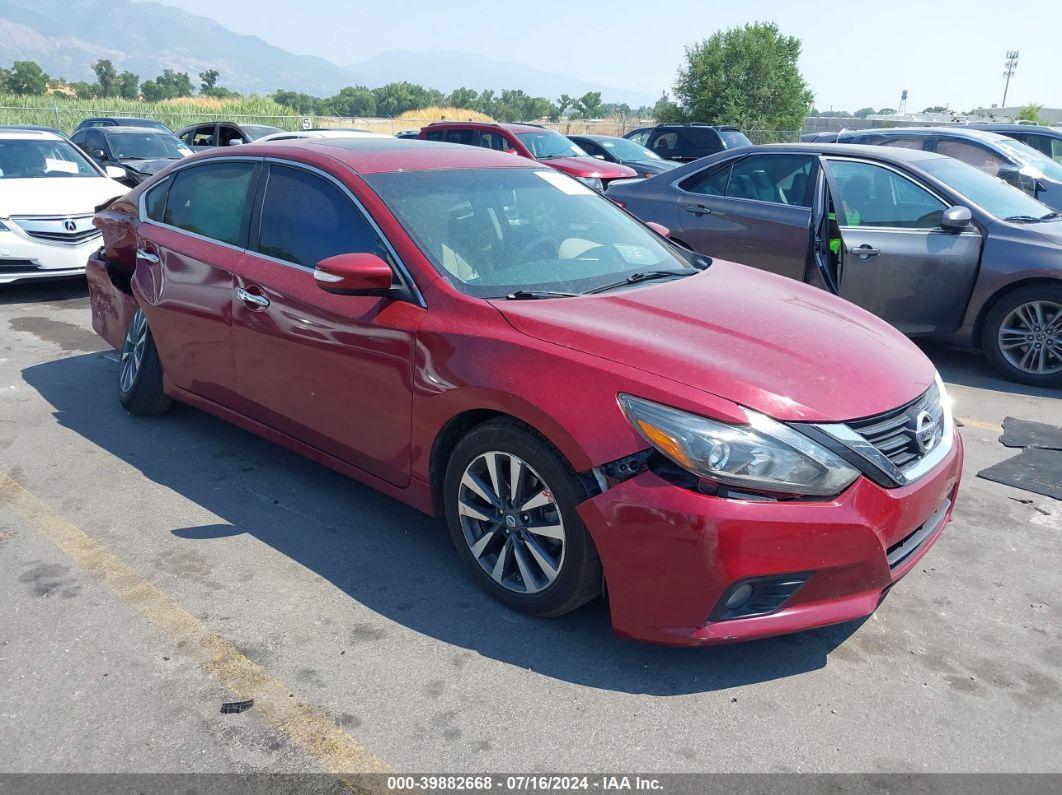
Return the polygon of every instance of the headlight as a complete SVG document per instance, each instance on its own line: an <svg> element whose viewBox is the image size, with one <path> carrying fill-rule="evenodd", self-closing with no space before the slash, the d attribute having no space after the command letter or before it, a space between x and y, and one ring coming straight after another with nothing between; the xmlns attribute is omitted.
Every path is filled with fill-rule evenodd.
<svg viewBox="0 0 1062 795"><path fill-rule="evenodd" d="M600 192L603 190L603 184L601 179L589 177L576 177L577 180L594 190Z"/></svg>
<svg viewBox="0 0 1062 795"><path fill-rule="evenodd" d="M732 487L751 491L824 497L836 496L858 477L858 471L832 452L796 431L766 416L744 408L749 425L731 425L621 393L618 399L623 412L634 428L657 450L682 468L702 478Z"/></svg>

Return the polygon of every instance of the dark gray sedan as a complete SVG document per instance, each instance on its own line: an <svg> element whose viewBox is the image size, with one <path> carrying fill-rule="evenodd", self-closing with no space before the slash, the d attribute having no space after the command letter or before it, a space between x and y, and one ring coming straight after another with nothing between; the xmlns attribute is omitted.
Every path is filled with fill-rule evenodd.
<svg viewBox="0 0 1062 795"><path fill-rule="evenodd" d="M606 195L642 219L667 226L674 241L697 252L757 267L821 286L869 310L911 336L926 336L983 350L996 367L1013 380L1040 386L1062 386L1062 220L1060 214L1010 185L958 160L921 150L837 144L794 144L751 147L704 158L648 180L610 187Z"/></svg>
<svg viewBox="0 0 1062 795"><path fill-rule="evenodd" d="M664 159L651 150L640 144L622 137L586 134L566 136L590 156L608 162L624 165L634 169L640 177L648 178L674 169L678 166L676 162Z"/></svg>

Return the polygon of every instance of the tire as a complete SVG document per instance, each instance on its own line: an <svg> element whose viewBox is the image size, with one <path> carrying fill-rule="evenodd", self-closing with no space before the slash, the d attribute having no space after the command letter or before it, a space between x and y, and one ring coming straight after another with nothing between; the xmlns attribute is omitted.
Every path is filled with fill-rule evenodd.
<svg viewBox="0 0 1062 795"><path fill-rule="evenodd" d="M584 494L572 468L550 444L518 421L493 420L472 429L456 446L448 463L443 486L447 524L459 557L469 566L477 583L497 599L522 612L545 617L559 616L575 609L602 594L602 570L597 551L575 508ZM517 503L511 509L513 460L517 461ZM489 473L493 461L497 485Z"/></svg>
<svg viewBox="0 0 1062 795"><path fill-rule="evenodd" d="M173 402L163 391L163 370L153 338L142 309L138 308L130 324L122 350L118 382L118 397L124 408L135 415L156 416L167 413Z"/></svg>
<svg viewBox="0 0 1062 795"><path fill-rule="evenodd" d="M1037 284L1015 290L999 299L986 316L982 331L982 349L993 366L1007 379L1029 385L1049 388L1062 386L1062 284Z"/></svg>

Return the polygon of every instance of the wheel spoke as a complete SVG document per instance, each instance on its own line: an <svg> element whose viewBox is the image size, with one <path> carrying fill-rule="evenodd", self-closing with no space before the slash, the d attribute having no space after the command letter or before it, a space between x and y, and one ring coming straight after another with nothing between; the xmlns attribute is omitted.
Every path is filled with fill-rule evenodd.
<svg viewBox="0 0 1062 795"><path fill-rule="evenodd" d="M504 572L507 555L511 547L511 539L507 538L500 550L496 561L491 573L491 577L500 584L504 576Z"/></svg>
<svg viewBox="0 0 1062 795"><path fill-rule="evenodd" d="M517 456L510 456L509 460L510 464L509 479L509 499L513 505L517 504L521 491L525 467L523 462Z"/></svg>
<svg viewBox="0 0 1062 795"><path fill-rule="evenodd" d="M526 530L530 533L540 536L556 540L564 540L564 529L562 524L558 523L535 526L527 526Z"/></svg>
<svg viewBox="0 0 1062 795"><path fill-rule="evenodd" d="M532 538L526 538L526 546L536 561L549 582L556 578L558 571L557 564L550 560L549 554L541 548L536 539Z"/></svg>
<svg viewBox="0 0 1062 795"><path fill-rule="evenodd" d="M482 557L485 549L496 536L497 534L497 530L492 528L486 531L471 547L471 551L477 559Z"/></svg>
<svg viewBox="0 0 1062 795"><path fill-rule="evenodd" d="M530 562L527 558L526 545L520 541L516 541L513 546L513 556L515 560L526 589L529 592L541 590L541 586L538 583L537 579L532 572Z"/></svg>
<svg viewBox="0 0 1062 795"><path fill-rule="evenodd" d="M495 521L495 517L491 516L465 500L460 500L458 508L460 514L481 521L486 521L491 522Z"/></svg>
<svg viewBox="0 0 1062 795"><path fill-rule="evenodd" d="M496 508L501 508L501 502L498 495L492 492L489 486L482 481L478 476L471 472L466 472L461 481L461 485L467 488L483 500Z"/></svg>
<svg viewBox="0 0 1062 795"><path fill-rule="evenodd" d="M547 489L543 488L518 506L520 511L527 511L553 504L553 500L551 495Z"/></svg>
<svg viewBox="0 0 1062 795"><path fill-rule="evenodd" d="M500 475L498 458L499 454L491 451L484 456L488 473L493 491L500 499L503 493Z"/></svg>

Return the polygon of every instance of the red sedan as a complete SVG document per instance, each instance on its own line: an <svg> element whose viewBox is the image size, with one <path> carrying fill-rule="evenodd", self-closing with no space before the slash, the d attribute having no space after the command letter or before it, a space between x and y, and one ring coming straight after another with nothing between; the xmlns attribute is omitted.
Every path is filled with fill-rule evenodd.
<svg viewBox="0 0 1062 795"><path fill-rule="evenodd" d="M795 631L865 617L930 548L951 516L963 452L942 383L928 360L900 333L852 304L798 282L683 250L576 180L527 159L471 147L411 141L322 139L245 146L188 158L147 181L96 215L107 244L88 264L94 328L122 353L117 396L131 412L155 416L176 399L227 419L434 515L445 515L459 557L486 591L515 608L546 617L568 612L606 591L616 633L675 645L732 641Z"/></svg>

